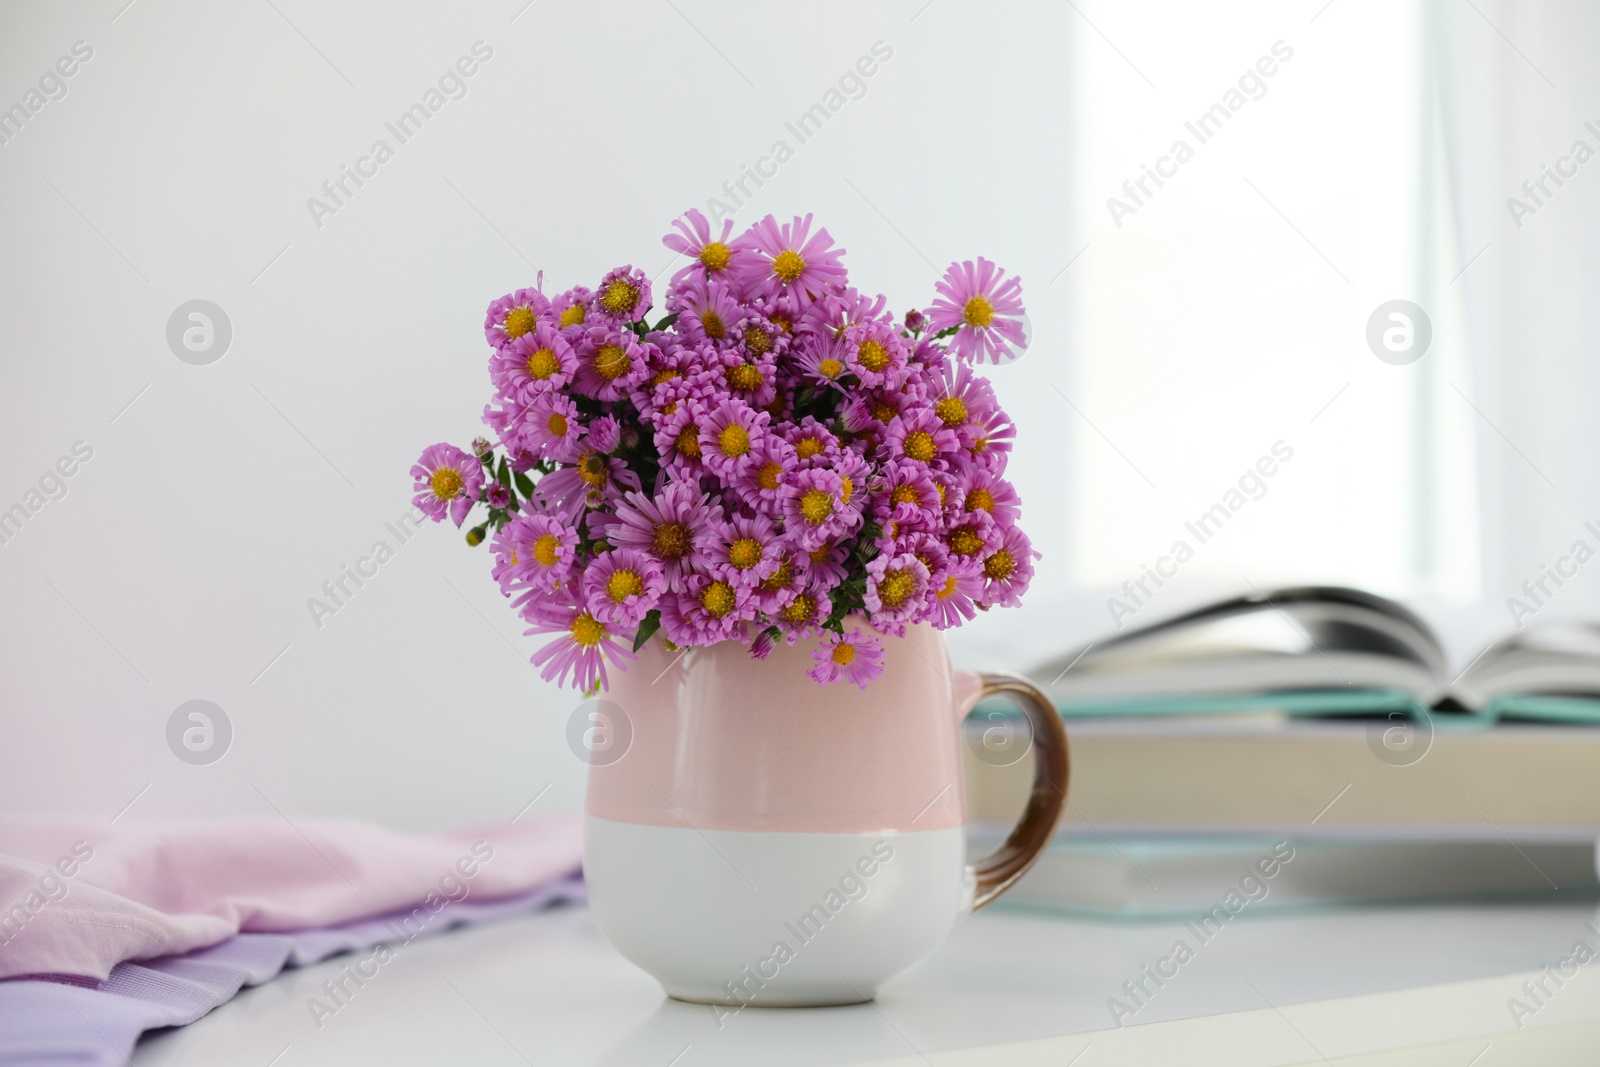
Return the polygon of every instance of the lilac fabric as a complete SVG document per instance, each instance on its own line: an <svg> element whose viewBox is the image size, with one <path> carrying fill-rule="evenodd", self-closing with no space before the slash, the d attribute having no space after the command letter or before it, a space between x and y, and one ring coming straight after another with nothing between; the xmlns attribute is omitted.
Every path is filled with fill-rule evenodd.
<svg viewBox="0 0 1600 1067"><path fill-rule="evenodd" d="M371 949L383 943L396 951L415 937L432 935L454 926L481 923L567 902L581 902L586 898L581 876L569 875L517 896L481 902L470 899L446 903L434 914L421 907L336 926L283 933L240 933L218 944L179 955L117 964L104 981L70 977L36 977L0 981L0 1067L122 1067L141 1034L148 1029L187 1025L234 997L242 987L257 985L276 976L285 966L306 966L340 953Z"/></svg>

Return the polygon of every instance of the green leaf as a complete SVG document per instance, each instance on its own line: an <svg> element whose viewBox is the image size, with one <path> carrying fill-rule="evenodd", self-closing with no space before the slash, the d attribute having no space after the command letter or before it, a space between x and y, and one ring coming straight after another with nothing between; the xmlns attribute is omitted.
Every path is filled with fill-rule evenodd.
<svg viewBox="0 0 1600 1067"><path fill-rule="evenodd" d="M680 313L673 313L666 316L655 325L654 330L665 330L671 327L680 317Z"/></svg>
<svg viewBox="0 0 1600 1067"><path fill-rule="evenodd" d="M638 652L660 627L660 611L653 609L643 619L636 634L633 645L633 651Z"/></svg>
<svg viewBox="0 0 1600 1067"><path fill-rule="evenodd" d="M513 472L514 485L523 498L531 498L534 492L534 483L523 472Z"/></svg>

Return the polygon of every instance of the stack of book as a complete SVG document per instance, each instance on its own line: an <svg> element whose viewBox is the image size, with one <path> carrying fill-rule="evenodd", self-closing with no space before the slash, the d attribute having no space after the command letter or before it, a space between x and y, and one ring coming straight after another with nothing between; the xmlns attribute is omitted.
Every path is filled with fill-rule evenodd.
<svg viewBox="0 0 1600 1067"><path fill-rule="evenodd" d="M1600 895L1595 863L1600 809L1600 627L1566 624L1531 627L1487 648L1453 675L1437 638L1422 620L1392 601L1347 588L1286 589L1232 600L1065 654L1029 672L1049 690L1067 721L1073 763L1069 802L1054 845L1006 900L1119 915L1200 912L1232 893L1253 907L1437 900ZM967 791L974 854L992 848L1024 805L1033 775L1024 721L999 703L979 708L967 723Z"/></svg>

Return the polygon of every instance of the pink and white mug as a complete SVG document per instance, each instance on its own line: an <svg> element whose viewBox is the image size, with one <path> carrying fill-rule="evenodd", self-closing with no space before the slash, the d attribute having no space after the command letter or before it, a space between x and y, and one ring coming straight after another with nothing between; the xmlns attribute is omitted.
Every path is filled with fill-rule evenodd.
<svg viewBox="0 0 1600 1067"><path fill-rule="evenodd" d="M798 1006L859 1002L873 997L880 983L931 955L959 919L994 900L1025 872L1049 840L1063 806L1068 780L1067 742L1059 715L1042 692L1018 677L952 671L941 633L924 623L885 640L884 674L864 690L843 683L820 688L805 675L814 642L778 646L759 662L739 642L672 653L652 639L625 672L614 672L603 701L615 706L605 729L625 731L626 749L591 762L586 805L585 871L593 913L610 942L678 999L733 1006ZM965 849L960 722L981 698L1004 693L1016 699L1032 728L1036 782L1022 819L998 852L969 866Z"/></svg>

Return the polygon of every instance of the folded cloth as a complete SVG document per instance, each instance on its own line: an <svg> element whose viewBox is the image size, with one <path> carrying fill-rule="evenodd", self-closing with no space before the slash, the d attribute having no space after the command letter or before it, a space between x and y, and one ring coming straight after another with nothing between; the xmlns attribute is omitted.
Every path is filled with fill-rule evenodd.
<svg viewBox="0 0 1600 1067"><path fill-rule="evenodd" d="M334 993L312 997L307 1006L319 1029L356 997L366 982L378 979L383 965L400 954L411 939L462 924L474 924L584 898L581 878L567 874L529 893L493 901L444 901L437 912L420 918L416 909L339 926L279 934L243 933L187 954L115 966L106 981L21 979L0 982L0 1067L41 1067L68 1064L90 1067L123 1067L143 1030L189 1024L247 987L269 980L287 966L304 966L343 952L387 946L376 955L358 957L344 970L356 972Z"/></svg>
<svg viewBox="0 0 1600 1067"><path fill-rule="evenodd" d="M324 927L444 900L485 900L518 895L580 868L582 823L576 815L513 822L424 837L407 836L363 823L288 819L110 825L86 820L0 819L0 979L22 975L60 975L105 981L118 962L183 954L242 932L279 932Z"/></svg>

